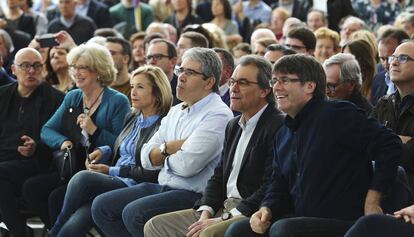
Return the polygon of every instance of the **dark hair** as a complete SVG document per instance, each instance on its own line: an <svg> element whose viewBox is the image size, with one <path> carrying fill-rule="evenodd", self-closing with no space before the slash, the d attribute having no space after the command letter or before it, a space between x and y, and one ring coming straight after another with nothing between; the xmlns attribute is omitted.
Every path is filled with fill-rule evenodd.
<svg viewBox="0 0 414 237"><path fill-rule="evenodd" d="M51 58L52 60L51 54L51 50L56 47L52 47L48 49L47 50L46 60L45 63L45 67L47 74L45 78L45 81L52 85L60 84L59 83L59 82L57 74L53 69L51 63ZM61 49L66 50L67 54L69 51L69 49L65 48L58 48Z"/></svg>
<svg viewBox="0 0 414 237"><path fill-rule="evenodd" d="M282 52L283 55L289 55L296 54L296 51L293 50L288 47L284 46L286 45L278 44L273 44L269 45L266 49L268 51L278 51Z"/></svg>
<svg viewBox="0 0 414 237"><path fill-rule="evenodd" d="M186 32L192 31L193 32L197 32L205 36L208 41L208 48L212 48L214 47L214 43L213 38L210 32L205 28L202 25L198 24L190 24L192 25L187 25L183 30L184 34Z"/></svg>
<svg viewBox="0 0 414 237"><path fill-rule="evenodd" d="M167 45L167 48L169 59L171 59L175 57L177 57L177 53L175 45L170 41L165 39L153 39L150 43L150 45L158 43L163 43Z"/></svg>
<svg viewBox="0 0 414 237"><path fill-rule="evenodd" d="M266 96L266 101L269 103L274 103L275 99L273 94L273 90L270 87L270 82L272 75L272 65L263 57L255 55L246 55L242 57L241 56L239 63L239 65L245 66L249 65L253 65L257 67L258 71L257 79L259 87L263 89L270 89L270 93Z"/></svg>
<svg viewBox="0 0 414 237"><path fill-rule="evenodd" d="M221 48L213 48L214 51L219 54L222 54L224 60L222 60L223 68L228 66L231 67L232 71L233 71L235 66L234 59L232 55L228 50Z"/></svg>
<svg viewBox="0 0 414 237"><path fill-rule="evenodd" d="M128 64L131 62L132 58L132 52L130 43L126 40L120 37L108 37L106 41L106 42L118 44L122 46L122 51L120 52L124 55L126 55L129 57Z"/></svg>
<svg viewBox="0 0 414 237"><path fill-rule="evenodd" d="M308 82L315 82L316 87L313 93L313 97L323 99L326 97L326 76L323 68L321 64L313 57L308 55L302 54L294 54L292 55L288 55L281 58L275 63L273 69L273 73L280 73L293 74L297 75L302 83Z"/></svg>
<svg viewBox="0 0 414 237"><path fill-rule="evenodd" d="M232 8L228 0L219 0L223 6L224 15L226 19L231 20L232 20Z"/></svg>
<svg viewBox="0 0 414 237"><path fill-rule="evenodd" d="M157 39L164 39L164 36L160 33L151 33L153 34L146 35L144 39L144 48L145 52L147 50L147 46L149 45L152 40Z"/></svg>
<svg viewBox="0 0 414 237"><path fill-rule="evenodd" d="M308 29L302 27L300 28L295 28L289 31L287 37L300 40L304 45L306 48L306 50L314 50L316 45L316 38L313 32Z"/></svg>
<svg viewBox="0 0 414 237"><path fill-rule="evenodd" d="M197 32L189 31L184 33L179 36L185 38L192 40L191 41L192 47L198 47L207 48L209 47L209 43L207 38L202 34Z"/></svg>
<svg viewBox="0 0 414 237"><path fill-rule="evenodd" d="M105 38L112 37L121 37L123 38L122 34L121 34L116 30L112 28L99 28L101 29L96 29L94 32L94 36L101 36Z"/></svg>
<svg viewBox="0 0 414 237"><path fill-rule="evenodd" d="M238 50L242 51L248 54L252 54L252 50L250 44L246 43L238 43L233 49L233 51Z"/></svg>
<svg viewBox="0 0 414 237"><path fill-rule="evenodd" d="M373 52L373 50L368 42L364 40L353 40L355 41L350 41L345 44L342 48L342 54L347 46L350 51L355 57L360 67L362 76L362 82L361 93L364 97L368 96L370 92L373 79L374 79L376 67L375 58Z"/></svg>
<svg viewBox="0 0 414 237"><path fill-rule="evenodd" d="M390 39L394 39L397 40L398 44L400 44L405 40L409 40L410 38L406 32L400 29L395 28L391 28L383 32L378 39L378 42L385 41Z"/></svg>

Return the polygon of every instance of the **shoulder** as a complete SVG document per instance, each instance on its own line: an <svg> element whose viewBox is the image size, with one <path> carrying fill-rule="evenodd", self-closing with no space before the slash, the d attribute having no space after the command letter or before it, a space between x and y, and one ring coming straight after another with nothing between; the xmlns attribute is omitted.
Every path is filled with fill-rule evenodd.
<svg viewBox="0 0 414 237"><path fill-rule="evenodd" d="M153 11L153 8L149 5L145 3L141 2L140 5L141 3L141 8L142 10Z"/></svg>
<svg viewBox="0 0 414 237"><path fill-rule="evenodd" d="M112 14L113 11L114 13L121 10L122 8L122 3L119 3L109 8L109 10Z"/></svg>
<svg viewBox="0 0 414 237"><path fill-rule="evenodd" d="M105 101L109 101L113 102L110 104L114 104L119 105L119 103L129 103L128 100L128 99L124 94L117 91L113 89L108 87L109 88L105 88L104 96L105 100Z"/></svg>
<svg viewBox="0 0 414 237"><path fill-rule="evenodd" d="M14 90L17 86L17 82L13 82L15 83L11 83L0 87L0 95L7 95L13 92Z"/></svg>

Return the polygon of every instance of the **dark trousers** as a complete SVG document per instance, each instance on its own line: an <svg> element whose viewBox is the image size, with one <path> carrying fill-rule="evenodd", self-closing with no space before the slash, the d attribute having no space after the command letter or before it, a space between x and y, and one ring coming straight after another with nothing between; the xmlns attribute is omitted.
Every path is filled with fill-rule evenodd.
<svg viewBox="0 0 414 237"><path fill-rule="evenodd" d="M352 226L353 222L325 218L303 217L295 217L291 218L287 218L281 219L273 223L267 233L263 235L259 235L251 230L249 220L237 222L231 225L226 232L225 237L234 237L238 236L251 237L263 236L278 237L342 237L348 229Z"/></svg>
<svg viewBox="0 0 414 237"><path fill-rule="evenodd" d="M19 159L0 162L0 216L12 235L16 237L26 236L26 219L20 212L21 205L19 205L17 201L21 194L21 188L25 180L37 174L37 166L34 159L23 159Z"/></svg>
<svg viewBox="0 0 414 237"><path fill-rule="evenodd" d="M28 206L32 211L38 215L45 224L47 228L51 228L51 226L56 220L58 216L63 205L63 202L66 190L67 184L61 182L59 177L57 173L51 173L33 177L29 179L24 183L22 193L24 199Z"/></svg>
<svg viewBox="0 0 414 237"><path fill-rule="evenodd" d="M351 227L344 237L364 237L368 236L383 237L392 237L396 236L401 237L410 237L414 236L414 224L405 223L403 219L398 219L394 217L390 216L382 215L369 215L361 218Z"/></svg>

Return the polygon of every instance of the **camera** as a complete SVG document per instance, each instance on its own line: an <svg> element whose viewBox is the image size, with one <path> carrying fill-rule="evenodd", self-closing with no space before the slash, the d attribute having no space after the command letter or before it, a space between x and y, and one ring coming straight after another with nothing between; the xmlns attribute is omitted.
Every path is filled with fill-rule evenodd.
<svg viewBox="0 0 414 237"><path fill-rule="evenodd" d="M45 34L41 36L40 35L38 42L39 40L40 47L43 48L51 47L59 45L59 44L56 40L56 36L55 38L54 34Z"/></svg>

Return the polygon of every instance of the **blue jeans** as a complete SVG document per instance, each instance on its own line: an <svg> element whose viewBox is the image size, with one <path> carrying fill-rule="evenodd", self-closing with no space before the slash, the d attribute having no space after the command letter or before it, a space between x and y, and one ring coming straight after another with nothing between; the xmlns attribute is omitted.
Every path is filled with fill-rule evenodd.
<svg viewBox="0 0 414 237"><path fill-rule="evenodd" d="M351 221L345 221L333 219L308 217L289 217L280 219L272 224L265 234L261 235L253 232L250 226L249 220L245 220L231 224L225 233L225 237L234 237L238 236L249 237L268 236L273 237L326 237L342 237L347 230L352 226L353 222Z"/></svg>
<svg viewBox="0 0 414 237"><path fill-rule="evenodd" d="M414 225L410 223L405 223L404 219L398 219L394 217L385 215L369 215L361 218L351 227L344 237L363 237L367 236L384 237L391 237L395 236L402 237L410 237L414 236Z"/></svg>
<svg viewBox="0 0 414 237"><path fill-rule="evenodd" d="M93 225L91 214L91 204L94 198L100 194L116 189L126 187L126 184L119 179L118 178L103 174L84 170L79 172L71 178L68 184L64 200L63 207L53 227L49 232L50 235L62 237L67 236L85 236Z"/></svg>
<svg viewBox="0 0 414 237"><path fill-rule="evenodd" d="M95 223L102 232L107 236L113 237L118 236L122 237L131 236L137 237L144 236L143 229L146 222L154 216L165 213L179 210L191 208L194 204L201 196L200 194L185 190L174 189L154 183L142 183L131 187L124 188L105 193L95 198L92 205L92 216Z"/></svg>

